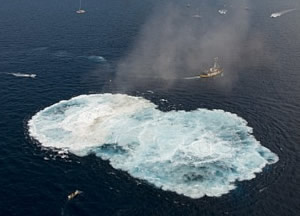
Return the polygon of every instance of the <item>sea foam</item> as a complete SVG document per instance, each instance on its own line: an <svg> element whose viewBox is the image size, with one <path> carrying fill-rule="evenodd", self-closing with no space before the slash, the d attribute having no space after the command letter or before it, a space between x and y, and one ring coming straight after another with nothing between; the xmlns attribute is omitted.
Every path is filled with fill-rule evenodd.
<svg viewBox="0 0 300 216"><path fill-rule="evenodd" d="M246 121L234 114L220 110L199 109L192 111L177 111L163 112L157 109L156 105L145 99L121 94L95 94L93 95L83 95L55 104L40 111L29 120L29 134L44 146L65 149L77 155L82 156L93 153L105 160L108 160L113 167L127 172L134 177L145 180L157 187L193 198L199 198L205 196L220 196L235 188L235 182L254 178L256 173L261 172L263 167L278 161L277 155L261 145L252 134L252 129L248 126Z"/></svg>

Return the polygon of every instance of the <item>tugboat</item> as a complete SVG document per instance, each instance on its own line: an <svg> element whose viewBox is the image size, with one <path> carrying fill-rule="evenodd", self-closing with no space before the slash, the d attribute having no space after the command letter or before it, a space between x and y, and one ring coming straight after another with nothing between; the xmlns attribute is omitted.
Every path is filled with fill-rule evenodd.
<svg viewBox="0 0 300 216"><path fill-rule="evenodd" d="M200 73L200 78L208 78L216 76L220 74L222 74L223 70L218 63L218 58L216 58L218 57L214 58L214 66L210 68L211 69L204 71L201 75Z"/></svg>

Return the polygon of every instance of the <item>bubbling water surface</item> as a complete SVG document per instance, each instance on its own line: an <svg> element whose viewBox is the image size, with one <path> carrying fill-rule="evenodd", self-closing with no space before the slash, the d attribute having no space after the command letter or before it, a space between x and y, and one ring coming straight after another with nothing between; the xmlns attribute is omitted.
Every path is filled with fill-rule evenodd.
<svg viewBox="0 0 300 216"><path fill-rule="evenodd" d="M235 182L253 179L266 165L276 163L278 159L277 155L261 145L252 134L252 130L244 119L234 114L220 110L199 109L192 111L177 111L163 112L157 109L156 105L143 98L130 96L122 94L96 94L92 95L83 95L57 103L38 112L29 122L29 134L46 147L66 149L75 154L81 156L93 153L105 160L108 160L113 167L127 172L134 177L145 180L157 187L193 198L200 198L204 196L220 196L235 188Z"/></svg>

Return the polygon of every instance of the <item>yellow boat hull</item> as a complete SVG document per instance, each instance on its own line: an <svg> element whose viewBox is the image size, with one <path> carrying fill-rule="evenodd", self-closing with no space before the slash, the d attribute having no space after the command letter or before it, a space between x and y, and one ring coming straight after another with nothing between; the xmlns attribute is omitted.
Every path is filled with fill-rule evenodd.
<svg viewBox="0 0 300 216"><path fill-rule="evenodd" d="M206 74L200 74L200 77L203 78L210 78L216 76L220 74L222 74L223 70L221 70L214 72L210 72Z"/></svg>

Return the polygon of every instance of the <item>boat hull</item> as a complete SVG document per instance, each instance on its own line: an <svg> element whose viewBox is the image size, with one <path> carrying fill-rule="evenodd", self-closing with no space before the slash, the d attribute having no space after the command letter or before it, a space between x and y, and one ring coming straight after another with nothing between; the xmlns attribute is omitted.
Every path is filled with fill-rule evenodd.
<svg viewBox="0 0 300 216"><path fill-rule="evenodd" d="M209 78L214 77L218 75L222 74L223 70L217 70L219 71L211 72L210 72L206 74L200 74L200 78Z"/></svg>
<svg viewBox="0 0 300 216"><path fill-rule="evenodd" d="M75 12L78 14L82 14L86 12L87 11L81 9Z"/></svg>

